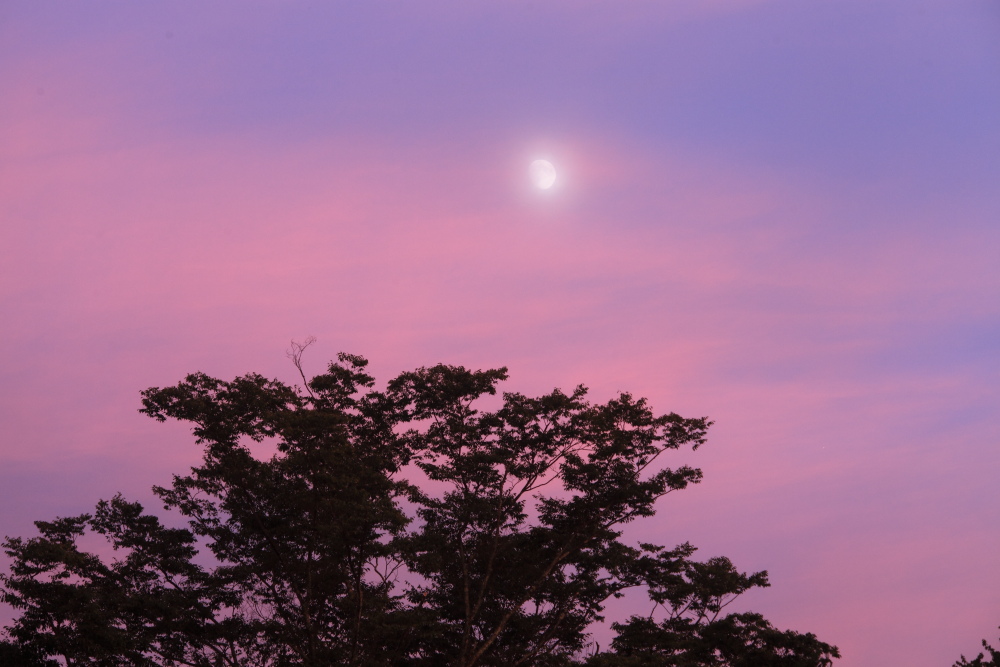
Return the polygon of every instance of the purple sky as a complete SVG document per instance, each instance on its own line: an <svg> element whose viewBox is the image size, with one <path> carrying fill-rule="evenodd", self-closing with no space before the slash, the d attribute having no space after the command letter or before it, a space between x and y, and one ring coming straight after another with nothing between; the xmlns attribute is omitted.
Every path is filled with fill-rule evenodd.
<svg viewBox="0 0 1000 667"><path fill-rule="evenodd" d="M773 586L745 601L781 626L815 633L844 652L840 666L948 666L1000 626L1000 402L1000 4L985 0L695 0L672 2L56 2L6 0L0 14L0 535L30 534L32 520L84 511L120 490L141 500L200 454L183 425L159 425L137 413L141 388L172 384L195 369L226 378L252 370L294 381L285 353L291 338L318 337L305 362L314 373L340 350L366 355L380 378L439 361L475 367L510 366L509 389L535 393L585 382L600 401L623 389L649 397L656 409L715 419L709 444L692 458L707 474L702 485L669 498L632 536L664 544L692 540L705 556L728 555L743 569L769 569ZM560 179L549 192L532 189L527 165L541 156L554 162Z"/></svg>

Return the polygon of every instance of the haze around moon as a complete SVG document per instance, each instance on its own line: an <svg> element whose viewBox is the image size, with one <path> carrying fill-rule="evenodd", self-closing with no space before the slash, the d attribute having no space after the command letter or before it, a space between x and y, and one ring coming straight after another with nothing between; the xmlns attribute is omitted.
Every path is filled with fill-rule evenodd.
<svg viewBox="0 0 1000 667"><path fill-rule="evenodd" d="M556 171L551 162L543 159L539 159L532 162L529 168L529 173L532 181L539 189L549 189L554 185L556 178Z"/></svg>

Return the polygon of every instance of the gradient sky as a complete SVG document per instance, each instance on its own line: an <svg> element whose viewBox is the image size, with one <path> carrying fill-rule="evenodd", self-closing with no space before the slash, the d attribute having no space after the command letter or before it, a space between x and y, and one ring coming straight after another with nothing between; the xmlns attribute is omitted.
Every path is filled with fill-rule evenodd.
<svg viewBox="0 0 1000 667"><path fill-rule="evenodd" d="M1000 626L1000 137L1000 4L992 0L689 0L673 2L63 2L5 0L0 12L0 535L30 535L33 520L83 512L119 490L141 500L200 454L183 425L160 425L138 414L139 391L198 370L226 378L254 370L292 382L288 341L317 336L304 361L314 373L340 350L366 355L380 378L436 362L511 369L507 389L534 392L586 383L600 401L624 389L649 398L656 409L715 419L709 443L691 459L706 471L703 484L664 500L658 517L630 529L630 536L664 544L692 540L705 556L728 555L743 569L769 569L773 586L744 601L780 626L811 632L842 649L841 666L948 666ZM553 161L560 179L550 192L533 190L526 169L536 157Z"/></svg>

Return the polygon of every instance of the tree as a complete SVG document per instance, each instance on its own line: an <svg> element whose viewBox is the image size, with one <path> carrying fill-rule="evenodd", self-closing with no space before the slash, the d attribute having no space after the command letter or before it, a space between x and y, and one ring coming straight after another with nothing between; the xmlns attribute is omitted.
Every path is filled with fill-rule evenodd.
<svg viewBox="0 0 1000 667"><path fill-rule="evenodd" d="M953 667L995 667L1000 665L1000 651L992 646L984 638L982 645L987 653L989 653L989 660L984 661L985 654L980 653L972 661L968 661L963 654L958 662L954 663Z"/></svg>
<svg viewBox="0 0 1000 667"><path fill-rule="evenodd" d="M12 667L56 667L56 662L44 659L39 652L19 646L11 641L5 640L0 640L0 665Z"/></svg>
<svg viewBox="0 0 1000 667"><path fill-rule="evenodd" d="M378 391L362 357L343 354L326 371L297 387L251 374L228 382L194 373L176 386L144 390L142 412L159 421L189 421L205 455L201 464L154 493L186 525L173 528L120 496L99 503L93 513L38 523L38 537L6 539L11 571L1 579L3 600L21 613L8 630L10 650L67 665L237 667L565 665L819 666L829 664L839 651L811 635L777 630L758 614L722 614L729 602L750 588L767 586L767 572L740 573L727 558L695 562L693 546L628 545L620 539L623 524L653 515L657 499L701 480L700 469L661 466L664 453L703 444L710 421L653 412L646 401L624 393L605 403L590 404L584 387L533 397L507 392L492 412L478 407L508 375L505 368L481 371L443 365L403 373ZM614 624L618 634L609 652L594 649L588 634L609 599L643 587L662 614ZM106 560L78 549L79 538L89 531L105 537L118 555ZM251 443L273 441L277 453L265 460L253 456ZM292 358L301 371L301 346Z"/></svg>

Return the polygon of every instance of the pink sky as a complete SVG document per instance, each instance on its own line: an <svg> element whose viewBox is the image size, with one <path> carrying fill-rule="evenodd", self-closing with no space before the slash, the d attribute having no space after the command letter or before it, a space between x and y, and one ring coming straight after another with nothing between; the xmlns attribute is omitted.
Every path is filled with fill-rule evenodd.
<svg viewBox="0 0 1000 667"><path fill-rule="evenodd" d="M534 393L585 382L598 400L624 389L649 398L657 409L715 419L709 444L692 458L707 474L701 485L670 498L633 536L665 543L693 540L706 556L727 554L743 569L769 569L773 586L746 601L781 626L814 633L843 650L842 667L948 665L1000 626L1000 503L995 482L1000 462L1000 10L991 2L729 2L545 3L371 3L363 10L330 3L100 3L86 7L17 0L0 9L0 535L30 534L32 520L84 511L120 490L140 499L198 458L184 427L162 426L137 414L139 390L200 370L226 378L252 370L294 381L285 353L290 339L319 338L305 360L315 373L340 350L366 355L380 378L436 362L511 369L510 389ZM539 155L555 163L560 179L552 191L533 191L526 166Z"/></svg>

